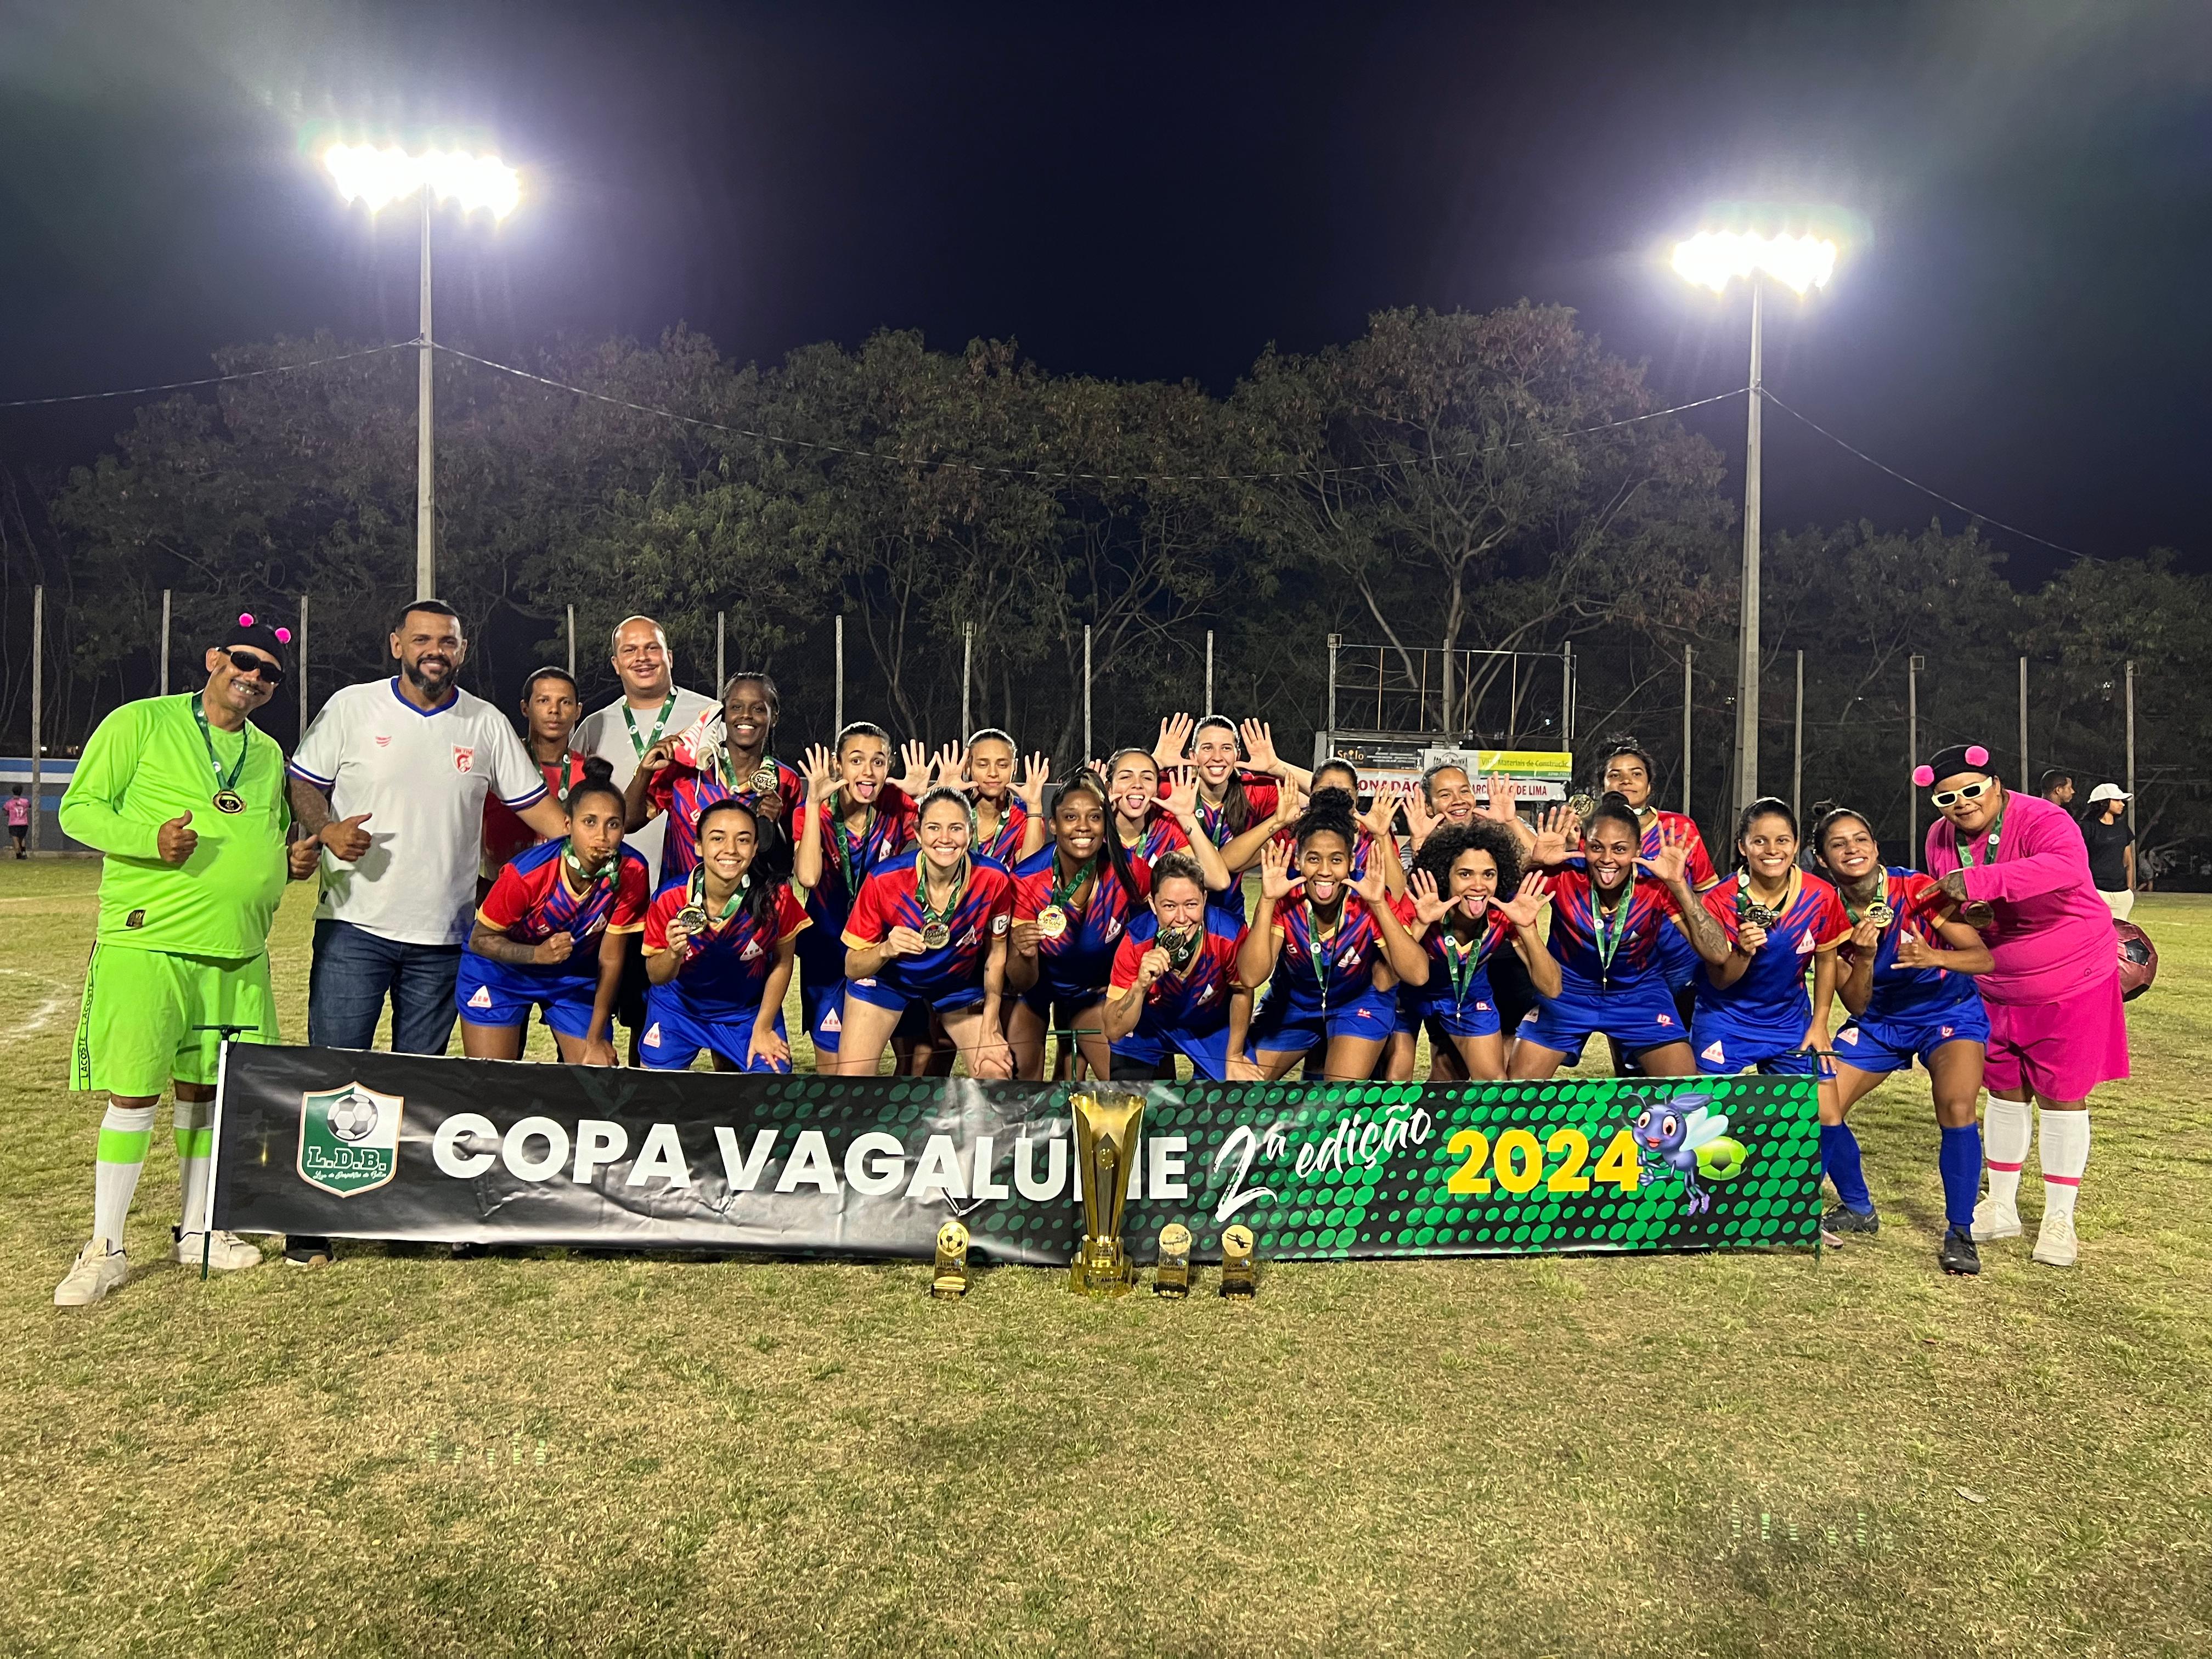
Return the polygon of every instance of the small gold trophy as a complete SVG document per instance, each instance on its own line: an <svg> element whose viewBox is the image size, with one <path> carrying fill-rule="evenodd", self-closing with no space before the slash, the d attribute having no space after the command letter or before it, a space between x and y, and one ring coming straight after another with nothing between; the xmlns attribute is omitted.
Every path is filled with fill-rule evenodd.
<svg viewBox="0 0 2212 1659"><path fill-rule="evenodd" d="M948 1219L940 1228L936 1235L935 1270L929 1294L936 1299L956 1299L964 1296L969 1288L967 1259L970 1233L960 1221Z"/></svg>
<svg viewBox="0 0 2212 1659"><path fill-rule="evenodd" d="M1109 1086L1088 1086L1074 1091L1071 1097L1077 1157L1081 1175L1084 1232L1071 1268L1071 1289L1095 1296L1120 1296L1131 1289L1131 1271L1121 1235L1130 1174L1140 1146L1144 1096Z"/></svg>
<svg viewBox="0 0 2212 1659"><path fill-rule="evenodd" d="M1222 1234L1222 1276L1219 1294L1224 1297L1252 1297L1255 1293L1256 1283L1254 1257L1255 1238L1250 1229L1240 1224L1229 1226Z"/></svg>
<svg viewBox="0 0 2212 1659"><path fill-rule="evenodd" d="M1190 1291L1192 1236L1189 1228L1180 1223L1170 1223L1162 1229L1158 1240L1156 1271L1152 1287L1156 1295L1181 1298L1187 1297Z"/></svg>

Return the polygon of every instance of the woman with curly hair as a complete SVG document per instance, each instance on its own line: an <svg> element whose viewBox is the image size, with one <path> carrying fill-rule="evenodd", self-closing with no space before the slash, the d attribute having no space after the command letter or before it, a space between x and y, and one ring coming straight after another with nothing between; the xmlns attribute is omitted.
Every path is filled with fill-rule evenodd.
<svg viewBox="0 0 2212 1659"><path fill-rule="evenodd" d="M1536 925L1549 898L1544 877L1533 870L1522 874L1518 839L1502 823L1482 819L1436 829L1425 841L1410 877L1411 934L1423 946L1423 974L1406 975L1400 1002L1425 1024L1431 1042L1431 1081L1503 1079L1506 1073L1505 1038L1490 981L1490 963L1508 940L1539 994L1557 995L1561 985L1559 968L1546 949Z"/></svg>

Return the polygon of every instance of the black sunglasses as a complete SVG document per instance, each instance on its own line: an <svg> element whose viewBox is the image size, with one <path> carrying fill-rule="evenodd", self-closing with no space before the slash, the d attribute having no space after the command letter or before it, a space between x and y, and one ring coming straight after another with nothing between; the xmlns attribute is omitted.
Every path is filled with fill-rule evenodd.
<svg viewBox="0 0 2212 1659"><path fill-rule="evenodd" d="M225 653L235 672L241 675L255 675L270 686L280 685L285 678L283 667L272 659L226 647Z"/></svg>

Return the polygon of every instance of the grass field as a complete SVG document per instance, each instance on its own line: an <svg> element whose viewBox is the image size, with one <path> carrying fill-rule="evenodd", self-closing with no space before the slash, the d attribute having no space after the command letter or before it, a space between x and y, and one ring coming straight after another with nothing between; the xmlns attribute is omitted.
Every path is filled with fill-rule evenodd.
<svg viewBox="0 0 2212 1659"><path fill-rule="evenodd" d="M2160 988L2131 1007L2136 1079L2100 1095L2076 1272L2028 1262L2040 1183L2026 1182L2030 1239L1990 1248L1979 1280L1946 1280L1934 1267L1941 1204L1925 1088L1894 1082L1856 1116L1887 1224L1880 1238L1831 1254L1278 1267L1255 1304L1080 1302L1053 1272L995 1270L963 1304L929 1303L921 1268L353 1251L328 1272L263 1268L212 1282L155 1266L95 1309L58 1313L50 1292L88 1229L95 1107L62 1088L98 866L0 861L1 977L15 1011L0 1038L6 1265L1 1280L0 1652L161 1655L623 1653L2204 1655L2212 1645L2212 1018L2197 991L2212 963L2212 899L2147 897L2136 913L2164 953ZM274 943L288 1034L304 1036L307 894L293 890ZM131 1241L152 1262L177 1206L165 1128L141 1189Z"/></svg>

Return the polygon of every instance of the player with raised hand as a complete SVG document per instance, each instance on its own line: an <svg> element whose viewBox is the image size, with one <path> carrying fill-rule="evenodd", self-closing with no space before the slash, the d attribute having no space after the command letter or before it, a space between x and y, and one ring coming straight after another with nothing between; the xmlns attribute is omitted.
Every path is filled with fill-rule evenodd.
<svg viewBox="0 0 2212 1659"><path fill-rule="evenodd" d="M1009 990L1015 994L1007 1022L1018 1077L1042 1079L1047 1036L1051 1030L1071 1032L1094 1077L1109 1075L1111 1052L1099 1019L1119 942L1149 890L1147 873L1139 873L1115 836L1103 781L1086 769L1062 788L1051 814L1052 842L1017 867L1007 964Z"/></svg>
<svg viewBox="0 0 2212 1659"><path fill-rule="evenodd" d="M763 845L756 811L733 799L708 805L697 823L700 861L685 882L667 886L654 898L643 927L649 1021L640 1048L647 1069L688 1070L702 1049L711 1054L717 1071L787 1073L793 1062L782 1013L799 939L812 924L773 860L773 848Z"/></svg>
<svg viewBox="0 0 2212 1659"><path fill-rule="evenodd" d="M939 781L960 785L968 790L976 811L977 854L1007 865L1010 869L1042 849L1049 834L1042 810L1042 796L1049 769L1046 756L1031 754L1019 786L1015 783L1017 750L1012 735L996 727L972 733L964 745L948 745Z"/></svg>
<svg viewBox="0 0 2212 1659"><path fill-rule="evenodd" d="M465 1053L471 1058L514 1060L521 1058L532 1007L539 1009L564 1063L605 1066L617 1063L610 1030L627 959L645 922L649 869L642 854L623 844L626 807L609 762L595 757L585 762L583 780L567 793L568 836L525 850L502 867L480 908L461 957L455 989Z"/></svg>
<svg viewBox="0 0 2212 1659"><path fill-rule="evenodd" d="M637 833L664 814L668 823L660 871L662 884L689 874L698 857L694 827L702 807L720 799L736 799L755 809L766 833L771 830L791 842L805 782L794 768L774 757L769 750L780 716L780 693L772 677L759 671L739 671L724 682L720 705L703 713L684 732L655 743L642 756L625 792L629 830Z"/></svg>
<svg viewBox="0 0 2212 1659"><path fill-rule="evenodd" d="M1194 1076L1213 1081L1257 1080L1261 1073L1245 1053L1252 997L1237 981L1237 958L1246 933L1242 923L1207 902L1208 893L1195 860L1183 853L1164 854L1152 867L1151 902L1132 920L1116 948L1101 1023L1111 1045L1114 1079L1128 1082L1171 1079L1176 1053L1189 1060Z"/></svg>
<svg viewBox="0 0 2212 1659"><path fill-rule="evenodd" d="M1284 847L1272 842L1262 851L1261 900L1238 957L1238 982L1267 988L1253 1021L1251 1041L1255 1060L1267 1079L1280 1078L1316 1048L1323 1048L1325 1075L1334 1081L1370 1077L1394 1024L1396 979L1388 959L1393 939L1407 940L1386 899L1372 904L1354 890L1351 866L1356 830L1340 795L1325 792L1313 799L1297 827L1296 872ZM1370 871L1367 878L1378 896L1382 891L1379 872Z"/></svg>
<svg viewBox="0 0 2212 1659"><path fill-rule="evenodd" d="M1752 1068L1766 1074L1823 1078L1836 974L1835 954L1851 926L1832 886L1800 867L1797 823L1787 803L1768 796L1749 804L1741 816L1736 842L1741 869L1702 896L1703 906L1725 933L1731 946L1724 962L1704 965L1695 976L1692 1042L1701 1073L1724 1076ZM1813 986L1808 1004L1806 988L1808 966Z"/></svg>
<svg viewBox="0 0 2212 1659"><path fill-rule="evenodd" d="M88 742L60 802L59 822L66 835L102 852L98 920L73 1052L70 1090L106 1094L108 1102L97 1138L93 1235L53 1293L57 1307L96 1303L129 1278L124 1227L150 1143L160 1095L170 1089L183 1191L182 1224L173 1233L172 1259L228 1272L258 1266L261 1252L241 1238L205 1229L211 1113L224 1029L262 1043L278 1041L266 937L286 879L312 876L319 848L306 840L287 848L289 817L283 750L249 721L283 682L289 636L246 614L205 653L206 686L199 692L129 702L103 718Z"/></svg>
<svg viewBox="0 0 2212 1659"><path fill-rule="evenodd" d="M1218 849L1204 836L1198 815L1199 787L1195 773L1185 768L1163 788L1161 771L1151 753L1133 746L1116 750L1103 769L1113 813L1113 833L1127 854L1133 867L1148 872L1153 862L1167 852L1188 848L1200 868L1210 893L1225 892L1233 880Z"/></svg>
<svg viewBox="0 0 2212 1659"><path fill-rule="evenodd" d="M1562 986L1559 965L1546 949L1536 926L1549 899L1546 879L1534 870L1522 874L1518 844L1501 825L1480 820L1465 824L1449 824L1427 835L1408 881L1413 933L1424 948L1423 972L1405 975L1399 999L1428 1024L1431 1044L1431 1080L1495 1079L1506 1076L1504 1028L1491 984L1491 964L1508 941L1539 993L1556 996Z"/></svg>
<svg viewBox="0 0 2212 1659"><path fill-rule="evenodd" d="M1559 968L1561 986L1522 1019L1508 1067L1510 1078L1540 1080L1578 1060L1590 1036L1602 1032L1638 1059L1646 1076L1692 1076L1697 1063L1659 966L1662 945L1670 933L1680 932L1706 963L1724 963L1731 949L1727 935L1690 888L1686 876L1688 846L1670 827L1663 830L1656 854L1641 854L1641 824L1625 799L1608 793L1585 824L1564 808L1553 808L1530 836L1532 862L1556 872L1553 878L1553 917L1547 947ZM1581 852L1571 854L1568 839L1580 828Z"/></svg>
<svg viewBox="0 0 2212 1659"><path fill-rule="evenodd" d="M1304 787L1308 775L1282 762L1273 749L1271 729L1261 721L1245 720L1242 743L1238 726L1224 716L1211 714L1195 721L1186 713L1164 719L1153 754L1164 780L1187 760L1197 780L1196 827L1193 833L1222 851L1233 880L1228 888L1218 890L1212 902L1241 920L1245 913L1241 877L1256 860L1260 842L1247 838L1247 831L1275 814L1280 790L1286 783ZM1230 860L1225 850L1239 842L1242 859Z"/></svg>
<svg viewBox="0 0 2212 1659"><path fill-rule="evenodd" d="M1829 1233L1875 1231L1875 1206L1864 1177L1859 1145L1846 1120L1852 1107L1893 1073L1910 1070L1917 1058L1929 1075L1940 1138L1938 1164L1944 1189L1947 1226L1938 1260L1946 1273L1975 1274L1981 1265L1971 1231L1980 1187L1982 1143L1977 1116L1990 1020L1973 978L1993 965L1988 946L1931 878L1915 870L1884 867L1872 826L1863 816L1846 807L1826 813L1814 830L1815 855L1835 884L1852 929L1838 952L1844 971L1838 991L1850 1017L1835 1036L1835 1080L1821 1100L1822 1164L1840 1201L1823 1224Z"/></svg>
<svg viewBox="0 0 2212 1659"><path fill-rule="evenodd" d="M972 811L962 790L939 786L924 794L917 813L917 848L879 865L861 881L843 930L847 979L837 1070L848 1076L873 1076L900 1021L911 1007L937 1012L973 1077L1011 1077L1012 1057L1001 1029L1000 1012L1013 894L1012 878L1002 865L971 854Z"/></svg>

